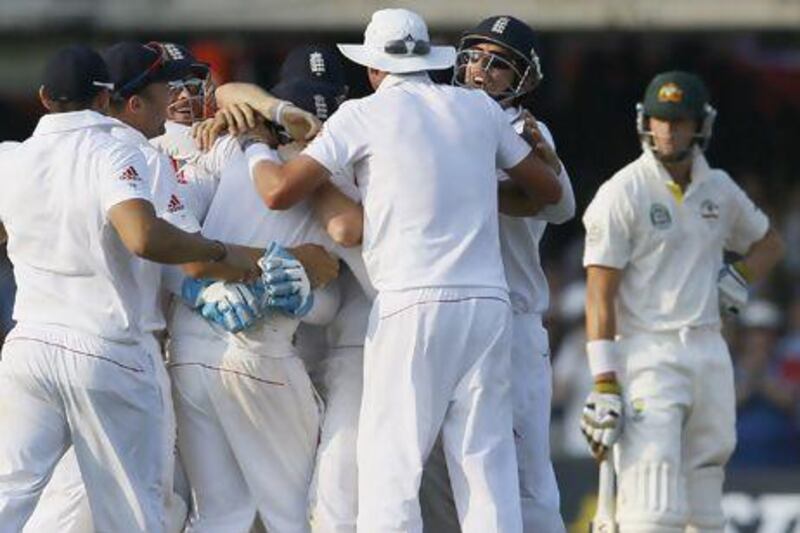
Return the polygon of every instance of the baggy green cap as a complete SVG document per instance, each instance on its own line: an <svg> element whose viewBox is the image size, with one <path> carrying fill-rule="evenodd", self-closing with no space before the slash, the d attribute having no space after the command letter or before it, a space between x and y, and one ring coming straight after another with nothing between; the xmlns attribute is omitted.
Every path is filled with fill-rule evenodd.
<svg viewBox="0 0 800 533"><path fill-rule="evenodd" d="M709 93L703 81L696 75L683 71L671 71L656 75L646 88L643 105L645 115L666 120L674 120L688 118L702 120L705 115L705 107L709 102Z"/></svg>

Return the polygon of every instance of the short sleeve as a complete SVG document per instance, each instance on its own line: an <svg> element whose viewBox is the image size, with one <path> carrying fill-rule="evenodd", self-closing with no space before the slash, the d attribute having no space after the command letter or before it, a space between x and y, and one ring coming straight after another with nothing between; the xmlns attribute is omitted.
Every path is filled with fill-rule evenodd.
<svg viewBox="0 0 800 533"><path fill-rule="evenodd" d="M606 183L600 188L584 214L583 223L586 231L583 261L583 266L595 265L621 269L626 266L630 259L632 247L632 229L634 222L634 212L625 195L625 190L619 187L612 187L610 183Z"/></svg>
<svg viewBox="0 0 800 533"><path fill-rule="evenodd" d="M101 206L104 213L117 204L132 199L141 199L152 203L152 196L149 189L149 172L144 155L136 148L118 142L107 154L106 160L101 163L98 189Z"/></svg>
<svg viewBox="0 0 800 533"><path fill-rule="evenodd" d="M513 125L509 123L508 117L503 111L501 107L487 96L486 99L488 100L492 119L496 125L498 133L498 147L496 155L496 168L505 170L513 167L520 163L531 151L530 145L520 137Z"/></svg>
<svg viewBox="0 0 800 533"><path fill-rule="evenodd" d="M732 192L734 214L725 239L725 249L743 255L747 253L752 244L764 237L770 227L768 218L752 201L740 187L731 180Z"/></svg>
<svg viewBox="0 0 800 533"><path fill-rule="evenodd" d="M365 153L366 145L363 129L359 127L355 118L356 109L355 102L345 102L324 124L320 133L302 153L312 158L327 169L331 175L347 173L349 168L353 167L358 159Z"/></svg>

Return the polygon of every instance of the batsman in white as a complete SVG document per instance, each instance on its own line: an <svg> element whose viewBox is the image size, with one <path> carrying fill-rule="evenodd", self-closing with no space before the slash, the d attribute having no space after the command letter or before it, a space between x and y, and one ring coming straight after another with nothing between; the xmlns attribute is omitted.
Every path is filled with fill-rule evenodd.
<svg viewBox="0 0 800 533"><path fill-rule="evenodd" d="M364 386L358 430L358 531L374 533L393 531L421 532L422 528L418 497L423 465L441 429L462 527L469 532L521 532L516 461L513 443L509 369L511 316L497 233L498 187L494 169L505 168L516 188L504 191L521 211L524 206L532 212L561 198L561 188L551 169L531 153L530 147L517 135L499 105L481 92L434 84L425 71L449 68L455 62L454 48L431 45L425 22L415 13L399 8L375 11L365 33L364 44L338 45L344 56L366 67L374 95L344 102L319 135L300 156L282 166L265 160L254 165L254 176L271 208L288 208L328 182L330 175L347 170L354 175L365 208L363 254L369 275L378 292L370 317L364 356Z"/></svg>
<svg viewBox="0 0 800 533"><path fill-rule="evenodd" d="M783 254L783 244L766 217L723 170L711 168L703 154L711 136L715 114L705 84L694 74L673 70L657 75L650 83L637 110L637 125L644 153L602 185L584 215L586 234L584 264L587 270L587 354L595 385L585 404L581 427L596 457L602 458L614 444L618 484L616 517L621 532L723 532L724 525L721 501L725 465L735 445L735 405L732 363L720 330L720 313L737 313L747 301L750 284L763 278ZM723 252L737 253L741 260L731 263L724 262Z"/></svg>
<svg viewBox="0 0 800 533"><path fill-rule="evenodd" d="M99 54L81 45L61 49L48 63L39 96L50 113L42 117L32 137L0 158L2 168L12 168L26 179L9 181L0 203L0 220L8 233L9 249L19 288L15 310L17 325L4 344L0 373L0 402L7 407L0 414L0 531L17 532L23 528L55 466L69 446L73 446L86 487L95 528L100 531L162 532L165 527L165 474L169 452L164 444L169 421L159 370L160 352L156 339L148 332L142 314L152 300L146 296L153 288L140 286L137 256L154 262L175 264L196 261L221 261L244 280L258 274L256 263L242 249L184 232L156 216L147 184L147 164L139 150L110 136L108 130L119 122L104 116L113 86L106 66ZM158 77L157 66L148 73Z"/></svg>
<svg viewBox="0 0 800 533"><path fill-rule="evenodd" d="M562 223L574 217L575 201L569 177L555 152L552 136L544 123L536 121L521 104L543 79L535 47L535 35L530 26L512 16L494 16L485 19L462 35L459 45L453 82L457 85L483 90L500 104L516 132L530 139L538 155L552 167L561 185L562 197L557 204L547 205L533 217L514 217L501 214L499 221L500 246L513 314L511 361L512 400L514 413L514 437L517 451L523 524L525 533L564 533L564 525L561 517L559 492L550 457L549 435L552 376L548 335L542 324L542 315L549 306L549 290L539 255L539 244L548 223ZM458 523L451 502L444 459L438 445L427 465L421 493L426 530L432 532L458 531ZM510 179L503 171L497 171L502 186Z"/></svg>

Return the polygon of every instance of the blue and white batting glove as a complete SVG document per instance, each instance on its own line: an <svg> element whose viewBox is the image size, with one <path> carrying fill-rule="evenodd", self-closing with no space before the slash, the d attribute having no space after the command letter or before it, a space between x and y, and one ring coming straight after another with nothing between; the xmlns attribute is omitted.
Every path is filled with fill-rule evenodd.
<svg viewBox="0 0 800 533"><path fill-rule="evenodd" d="M595 383L594 388L586 399L580 423L581 430L589 445L591 452L597 460L602 460L607 452L619 438L623 427L623 404L620 385L615 381Z"/></svg>
<svg viewBox="0 0 800 533"><path fill-rule="evenodd" d="M194 280L188 277L184 282L182 289L182 295L187 302L206 319L219 325L231 332L239 332L249 327L261 316L258 299L246 285L239 283L225 283L220 281L214 282L207 280Z"/></svg>
<svg viewBox="0 0 800 533"><path fill-rule="evenodd" d="M718 275L719 304L721 312L725 315L733 316L738 315L748 302L749 296L749 285L745 275L744 270L738 262L734 264L727 264L723 266Z"/></svg>
<svg viewBox="0 0 800 533"><path fill-rule="evenodd" d="M257 261L262 271L262 278L266 291L266 303L269 307L276 308L294 317L304 317L313 307L314 300L309 279L303 266L289 251L273 241L267 247L263 256Z"/></svg>

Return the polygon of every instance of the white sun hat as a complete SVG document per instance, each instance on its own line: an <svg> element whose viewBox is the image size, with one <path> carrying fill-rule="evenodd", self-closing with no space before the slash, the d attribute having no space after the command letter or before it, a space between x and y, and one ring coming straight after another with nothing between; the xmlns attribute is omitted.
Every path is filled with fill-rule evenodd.
<svg viewBox="0 0 800 533"><path fill-rule="evenodd" d="M443 70L454 65L456 53L455 48L450 46L431 46L428 30L424 21L417 13L404 9L384 9L374 12L364 34L364 44L338 44L339 49L345 57L360 65L396 74L416 72L428 70Z"/></svg>

